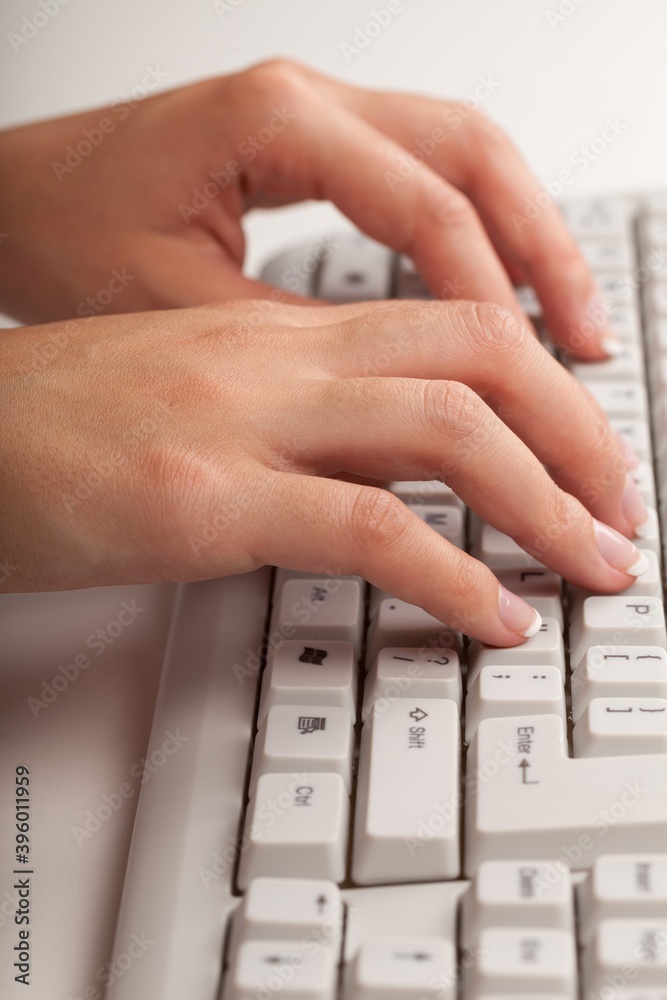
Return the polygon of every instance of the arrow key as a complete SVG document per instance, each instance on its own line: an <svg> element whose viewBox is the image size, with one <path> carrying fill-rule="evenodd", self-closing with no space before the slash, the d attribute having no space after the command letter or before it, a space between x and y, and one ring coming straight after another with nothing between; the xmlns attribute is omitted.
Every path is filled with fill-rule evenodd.
<svg viewBox="0 0 667 1000"><path fill-rule="evenodd" d="M433 994L442 1000L455 1000L457 976L456 967L456 954L453 943L447 939L422 937L414 938L400 938L383 937L368 940L363 944L347 974L345 996L352 1000L411 1000L417 997Z"/></svg>
<svg viewBox="0 0 667 1000"><path fill-rule="evenodd" d="M222 995L225 1000L261 1000L278 992L282 1000L334 1000L337 982L336 956L330 948L314 948L312 942L275 940L271 941L246 941L241 944L227 973Z"/></svg>
<svg viewBox="0 0 667 1000"><path fill-rule="evenodd" d="M271 877L260 877L252 880L247 891L234 915L228 949L228 963L233 962L241 944L247 940L263 941L277 939L296 941L306 940L329 947L337 957L340 952L344 910L339 888L335 883L326 880Z"/></svg>

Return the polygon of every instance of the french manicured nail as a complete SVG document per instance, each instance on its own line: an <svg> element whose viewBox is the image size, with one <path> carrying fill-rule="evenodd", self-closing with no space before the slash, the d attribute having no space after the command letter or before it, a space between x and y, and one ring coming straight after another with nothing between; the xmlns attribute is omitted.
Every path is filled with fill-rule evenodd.
<svg viewBox="0 0 667 1000"><path fill-rule="evenodd" d="M542 620L538 612L519 597L499 584L499 612L502 622L510 631L527 638L537 633L541 626Z"/></svg>
<svg viewBox="0 0 667 1000"><path fill-rule="evenodd" d="M598 546L603 557L610 566L633 577L637 577L644 573L648 566L648 561L645 555L627 538L604 523L595 520L594 522Z"/></svg>
<svg viewBox="0 0 667 1000"><path fill-rule="evenodd" d="M648 512L645 503L633 478L628 471L626 478L624 490L622 497L622 509L625 516L628 521L639 534L642 528L646 523L648 519Z"/></svg>
<svg viewBox="0 0 667 1000"><path fill-rule="evenodd" d="M624 349L624 345L616 337L612 332L611 334L605 334L601 339L601 346L609 358L614 358L620 356Z"/></svg>

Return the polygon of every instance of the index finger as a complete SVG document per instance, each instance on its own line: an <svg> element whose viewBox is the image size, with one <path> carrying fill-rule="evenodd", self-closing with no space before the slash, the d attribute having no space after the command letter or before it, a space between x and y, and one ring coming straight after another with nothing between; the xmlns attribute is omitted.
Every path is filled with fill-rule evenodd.
<svg viewBox="0 0 667 1000"><path fill-rule="evenodd" d="M487 234L469 200L429 167L411 161L403 147L336 102L327 101L318 90L297 79L291 101L299 110L294 122L263 150L261 164L247 168L246 197L252 204L258 190L271 195L276 187L283 197L329 199L366 234L413 259L436 298L461 298L495 302L510 310L524 325L528 325L515 292ZM403 167L410 171L410 184L393 184L393 179Z"/></svg>
<svg viewBox="0 0 667 1000"><path fill-rule="evenodd" d="M548 329L556 342L580 358L598 358L615 353L618 343L610 324L603 319L606 311L589 267L568 230L561 213L504 132L483 115L465 105L456 105L420 96L371 92L313 74L336 99L425 162L460 190L469 195L503 259L520 272L535 289L542 304Z"/></svg>

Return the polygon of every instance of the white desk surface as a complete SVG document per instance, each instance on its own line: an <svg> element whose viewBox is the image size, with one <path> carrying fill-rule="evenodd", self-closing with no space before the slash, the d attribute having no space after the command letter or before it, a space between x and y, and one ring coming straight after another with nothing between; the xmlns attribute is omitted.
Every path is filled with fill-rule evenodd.
<svg viewBox="0 0 667 1000"><path fill-rule="evenodd" d="M577 146L596 137L609 115L628 124L616 142L571 185L568 195L667 188L667 132L664 123L667 75L663 41L667 34L667 4L654 0L404 0L402 10L376 39L348 60L341 48L384 2L298 0L43 0L55 15L15 52L9 36L40 10L38 0L4 0L0 8L0 127L115 100L133 89L152 66L166 73L165 88L240 68L269 57L291 56L358 84L462 97L472 93L480 77L492 76L499 84L484 109L511 133L543 181L557 176ZM35 937L35 996L72 1000L97 983L96 973L110 958L113 929L136 798L134 793L95 834L78 844L72 831L129 777L145 751L172 591L164 588L120 588L59 595L11 596L0 599L0 796L0 977L3 998L25 995L12 981L14 925L6 915L11 862L13 779L15 764L29 762L34 775ZM255 215L248 223L250 269L281 245L331 226L338 216L329 206L310 206ZM28 703L85 646L88 635L115 619L121 602L135 599L146 611L36 718Z"/></svg>

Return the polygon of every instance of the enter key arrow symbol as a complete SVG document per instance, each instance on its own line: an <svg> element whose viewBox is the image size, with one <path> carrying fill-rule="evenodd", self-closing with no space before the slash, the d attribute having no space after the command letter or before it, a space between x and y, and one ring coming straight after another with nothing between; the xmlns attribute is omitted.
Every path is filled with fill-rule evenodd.
<svg viewBox="0 0 667 1000"><path fill-rule="evenodd" d="M531 766L529 761L524 757L519 763L518 767L521 769L522 775L522 784L535 784L540 782L536 780L530 780L528 777L528 770Z"/></svg>

